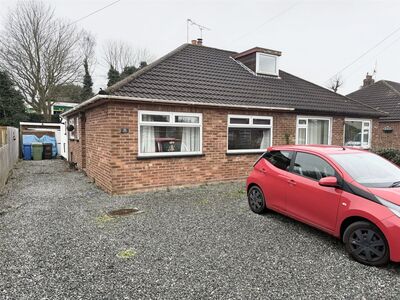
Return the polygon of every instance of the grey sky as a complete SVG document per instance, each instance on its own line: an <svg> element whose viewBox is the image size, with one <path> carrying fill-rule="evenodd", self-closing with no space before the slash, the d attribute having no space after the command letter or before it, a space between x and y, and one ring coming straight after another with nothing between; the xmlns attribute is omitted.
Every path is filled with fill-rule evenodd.
<svg viewBox="0 0 400 300"><path fill-rule="evenodd" d="M263 1L242 0L238 1L194 1L149 0L145 1L123 0L122 1L76 24L90 31L96 36L98 43L98 65L94 75L95 89L105 85L107 68L102 63L101 55L102 45L107 39L120 39L138 47L145 47L158 58L186 42L186 19L190 18L198 23L211 28L211 31L204 31L204 45L228 50L241 51L257 46L283 51L279 68L325 87L329 78L400 26L400 1L383 0L379 1L354 0L340 1L301 1L297 0ZM377 80L382 79L400 81L400 31L343 73L345 84L339 92L346 94L358 88L367 72L372 72L377 60ZM113 1L109 0L46 0L56 7L56 14L74 21ZM14 5L15 1L0 0L0 10L2 17L7 7ZM190 27L190 38L198 38L199 30L195 27ZM286 10L286 12L261 27L266 20Z"/></svg>

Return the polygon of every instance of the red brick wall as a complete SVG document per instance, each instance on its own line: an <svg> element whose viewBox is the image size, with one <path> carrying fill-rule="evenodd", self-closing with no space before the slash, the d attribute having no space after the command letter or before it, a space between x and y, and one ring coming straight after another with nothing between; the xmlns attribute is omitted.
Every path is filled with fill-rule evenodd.
<svg viewBox="0 0 400 300"><path fill-rule="evenodd" d="M112 164L111 151L112 144L111 141L111 126L112 118L109 118L109 104L103 104L92 109L85 113L86 153L86 172L89 177L95 179L95 184L99 186L109 193L113 193L112 184L111 162Z"/></svg>
<svg viewBox="0 0 400 300"><path fill-rule="evenodd" d="M334 145L343 145L344 139L344 117L334 117L332 123L332 137L331 144Z"/></svg>
<svg viewBox="0 0 400 300"><path fill-rule="evenodd" d="M374 133L372 142L373 142L372 146L374 149L387 148L393 148L400 149L400 122L375 122L374 127ZM393 129L392 133L387 133L383 132L384 127L389 127Z"/></svg>
<svg viewBox="0 0 400 300"><path fill-rule="evenodd" d="M286 144L285 132L290 134L289 140L293 144L294 138L296 115L280 113L246 111L221 109L191 108L143 104L128 104L114 101L109 108L109 116L112 120L112 155L113 159L111 164L113 181L113 193L127 193L131 191L171 186L196 184L217 181L225 181L245 178L250 170L253 163L260 154L227 155L227 114L241 114L264 115L273 116L273 138L274 144ZM154 158L138 159L138 126L137 122L138 110L145 110L183 112L194 112L203 114L203 156L171 158ZM120 134L120 128L129 128L129 134Z"/></svg>
<svg viewBox="0 0 400 300"><path fill-rule="evenodd" d="M209 108L184 107L126 102L111 102L94 108L86 112L84 126L81 133L85 132L85 145L75 150L74 144L69 150L74 152L73 157L80 154L79 149L87 148L78 166L83 165L86 158L86 172L88 176L95 179L96 184L109 193L123 194L139 190L146 190L163 187L189 185L209 182L245 179L259 154L226 154L227 144L227 114L252 115L263 115L273 117L273 145L287 144L287 139L291 145L295 143L296 120L297 113L290 113L244 110ZM175 112L194 112L203 114L203 156L158 158L138 158L138 110L166 111ZM334 117L332 125L332 144L343 145L344 117ZM121 133L121 128L128 128L130 133Z"/></svg>
<svg viewBox="0 0 400 300"><path fill-rule="evenodd" d="M83 114L80 115L79 124L79 140L69 140L70 161L76 162L79 169L83 169L90 178L94 179L96 185L110 193L112 192L111 161L110 151L111 147L110 138L111 140L111 130L110 125L111 119L108 118L108 104L103 104L92 109Z"/></svg>

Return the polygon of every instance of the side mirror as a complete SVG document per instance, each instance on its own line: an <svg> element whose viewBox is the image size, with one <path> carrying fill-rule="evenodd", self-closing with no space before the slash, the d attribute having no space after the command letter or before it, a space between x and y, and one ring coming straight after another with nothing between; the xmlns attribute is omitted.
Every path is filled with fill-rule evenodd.
<svg viewBox="0 0 400 300"><path fill-rule="evenodd" d="M321 178L319 181L319 185L323 186L332 187L336 187L338 186L338 182L336 177L332 176L328 176L328 177Z"/></svg>

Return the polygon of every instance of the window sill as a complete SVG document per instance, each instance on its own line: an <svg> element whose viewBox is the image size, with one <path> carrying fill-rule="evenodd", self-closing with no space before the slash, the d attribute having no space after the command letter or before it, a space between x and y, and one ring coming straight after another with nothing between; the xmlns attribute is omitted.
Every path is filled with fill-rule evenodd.
<svg viewBox="0 0 400 300"><path fill-rule="evenodd" d="M186 154L166 155L151 155L141 156L137 156L137 160L158 159L162 159L175 158L186 158L199 157L203 157L206 155L201 153L200 153L198 154Z"/></svg>
<svg viewBox="0 0 400 300"><path fill-rule="evenodd" d="M371 145L365 146L356 146L344 145L344 147L348 147L358 149L364 150L368 150L371 149Z"/></svg>

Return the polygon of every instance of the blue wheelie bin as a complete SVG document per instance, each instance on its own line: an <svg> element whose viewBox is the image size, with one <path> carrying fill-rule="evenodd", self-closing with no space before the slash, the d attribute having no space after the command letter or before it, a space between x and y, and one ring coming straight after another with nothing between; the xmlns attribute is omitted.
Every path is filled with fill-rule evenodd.
<svg viewBox="0 0 400 300"><path fill-rule="evenodd" d="M32 154L31 145L29 144L24 144L23 147L23 156L24 160L32 160Z"/></svg>

